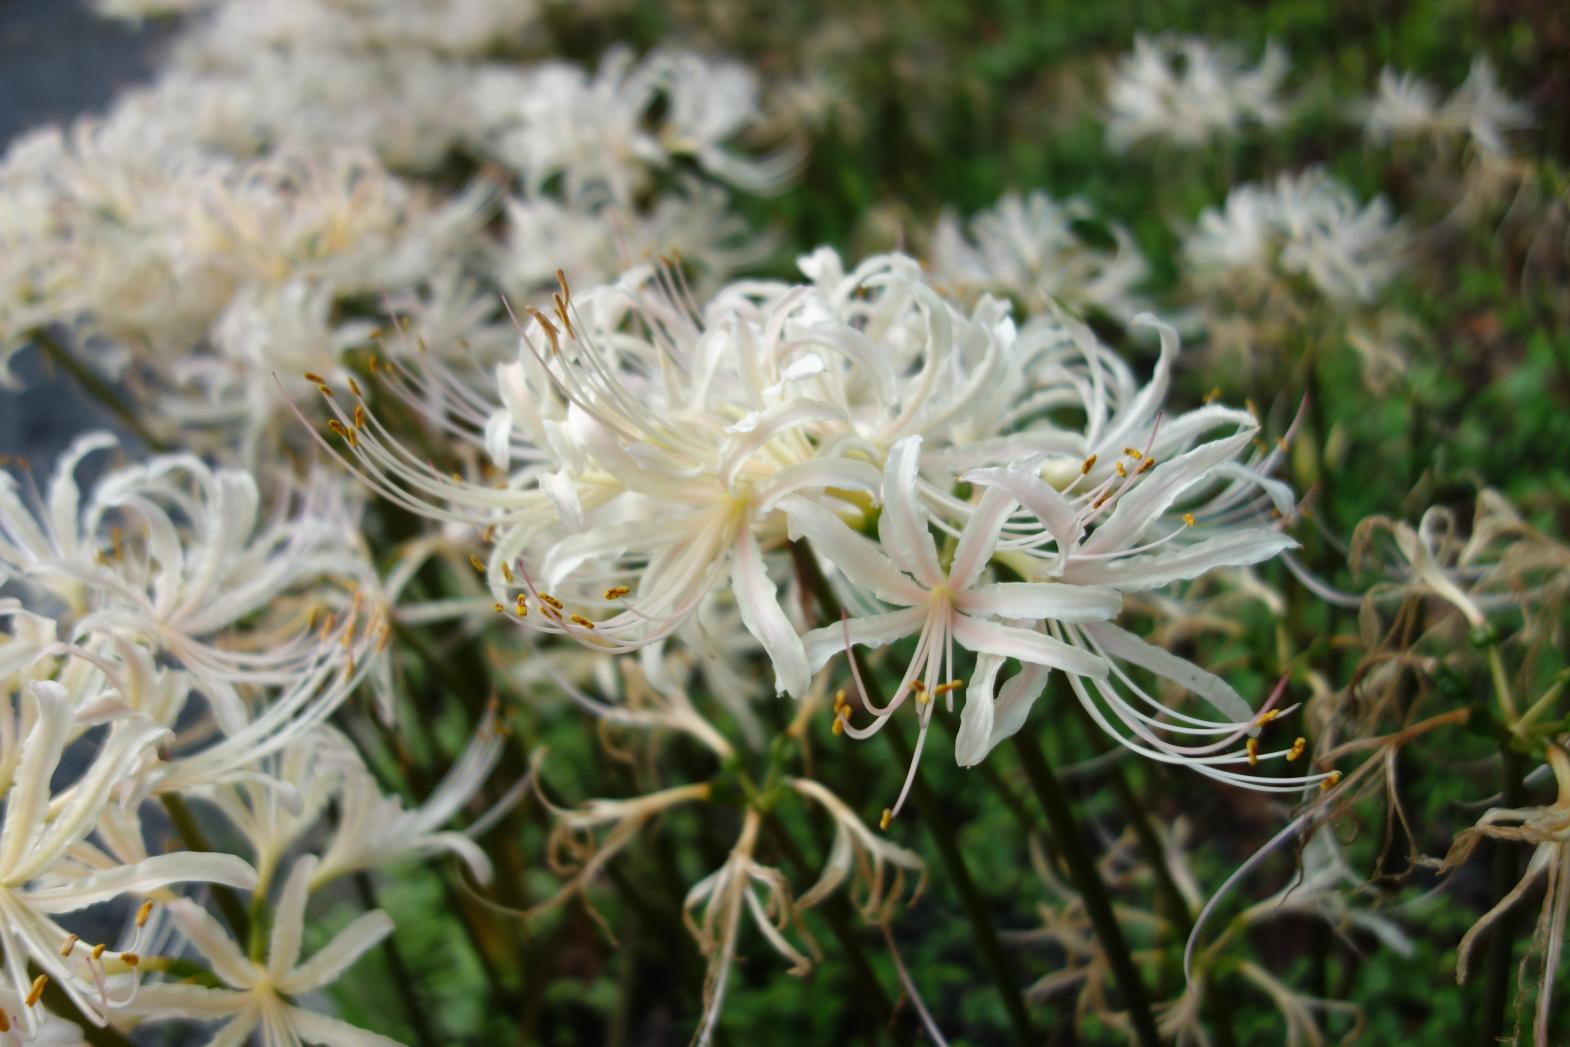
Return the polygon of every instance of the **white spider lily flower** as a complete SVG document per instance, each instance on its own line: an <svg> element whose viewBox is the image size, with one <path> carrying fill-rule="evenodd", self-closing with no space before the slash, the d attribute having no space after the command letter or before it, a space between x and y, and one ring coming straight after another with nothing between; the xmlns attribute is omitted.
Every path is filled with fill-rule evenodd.
<svg viewBox="0 0 1570 1047"><path fill-rule="evenodd" d="M992 655L1084 675L1105 676L1108 668L1101 658L1035 630L999 623L999 618L1078 622L1107 619L1116 614L1122 601L1113 590L1097 586L1041 582L981 582L1001 532L1014 506L1013 498L998 488L985 493L961 532L948 570L943 569L917 489L921 437L900 439L889 452L882 491L884 506L879 521L880 543L857 534L831 512L805 500L793 500L784 507L795 529L857 589L902 610L856 617L808 632L803 639L809 669L813 671L853 645L877 648L916 635L917 649L887 705L876 706L863 694L861 698L875 718L862 728L848 722L847 711L836 710L838 729L858 739L874 735L910 697L916 700L920 729L914 757L891 816L898 814L913 780L938 695L950 695L965 684L955 676L954 644L980 655Z"/></svg>
<svg viewBox="0 0 1570 1047"><path fill-rule="evenodd" d="M494 708L488 712L451 768L420 805L408 810L397 795L385 796L364 765L346 768L338 794L341 815L311 880L313 890L343 875L446 852L459 857L481 883L489 883L493 874L490 859L473 840L515 803L528 781L522 782L464 831L443 831L443 827L472 800L490 776L502 754L508 735Z"/></svg>
<svg viewBox="0 0 1570 1047"><path fill-rule="evenodd" d="M779 689L800 695L810 676L796 632L781 607L766 555L786 537L779 504L794 493L866 508L878 486L877 449L910 429L961 433L998 372L998 359L1012 332L998 302L989 299L968 318L930 291L909 259L885 257L846 277L819 265L820 286L742 284L723 290L701 315L684 298L678 275L662 269L650 277L656 288L630 282L579 296L556 295L554 318L533 312L517 363L497 369L498 408L434 362L427 370L449 389L443 426L513 473L499 485L481 485L435 468L403 447L363 403L328 399L351 466L381 494L416 512L484 529L495 545L483 566L499 611L541 632L566 635L604 653L630 650L672 636L728 577L743 622L774 663ZM387 382L413 406L428 403L427 396L393 372ZM974 373L956 385L942 380L946 368L973 367Z"/></svg>
<svg viewBox="0 0 1570 1047"><path fill-rule="evenodd" d="M1533 116L1529 107L1505 94L1499 86L1496 73L1486 57L1475 58L1466 80L1441 104L1438 89L1409 72L1401 73L1387 67L1380 72L1375 97L1362 106L1365 134L1376 141L1422 136L1438 139L1466 137L1484 154L1495 157L1508 155L1507 134L1531 126Z"/></svg>
<svg viewBox="0 0 1570 1047"><path fill-rule="evenodd" d="M1193 147L1237 132L1249 121L1268 127L1280 122L1284 113L1278 94L1289 67L1285 53L1273 43L1268 43L1258 65L1250 66L1231 45L1213 45L1198 37L1164 34L1157 37L1136 36L1132 52L1121 57L1108 88L1108 141L1119 150L1146 140L1166 141Z"/></svg>
<svg viewBox="0 0 1570 1047"><path fill-rule="evenodd" d="M146 1018L225 1021L211 1042L240 1045L256 1034L281 1047L296 1047L303 1043L342 1047L397 1047L397 1041L307 1009L293 1001L301 995L330 984L366 952L394 931L393 920L378 909L362 914L310 958L302 962L300 955L310 880L316 859L308 855L297 860L277 902L265 963L250 959L224 928L199 905L181 898L168 905L170 918L224 985L220 988L173 982L144 983L128 1011Z"/></svg>
<svg viewBox="0 0 1570 1047"><path fill-rule="evenodd" d="M1236 285L1247 288L1284 277L1305 277L1324 299L1341 304L1371 303L1399 270L1404 238L1382 198L1361 206L1349 190L1316 168L1298 174L1283 174L1272 184L1247 184L1232 189L1222 209L1206 209L1182 247L1193 277L1202 287Z"/></svg>
<svg viewBox="0 0 1570 1047"><path fill-rule="evenodd" d="M1007 193L994 206L973 216L963 228L957 215L947 210L940 216L930 247L930 269L935 282L970 300L984 293L1007 295L1022 302L1028 314L1041 312L1056 302L1079 311L1093 308L1125 323L1145 307L1134 289L1148 274L1148 266L1125 227L1113 223L1105 225L1114 243L1109 251L1082 237L1077 226L1095 218L1088 204L1078 198L1058 202L1039 189L1023 197Z"/></svg>
<svg viewBox="0 0 1570 1047"><path fill-rule="evenodd" d="M88 1018L102 1025L112 1005L104 991L104 967L91 948L65 948L71 937L54 918L127 894L146 894L176 883L212 883L249 889L255 882L255 872L233 855L177 852L104 869L90 860L96 851L82 845L95 831L113 793L167 734L165 727L142 718L128 718L111 726L91 764L75 782L51 795L50 783L72 734L74 702L59 684L44 680L30 686L32 723L21 743L13 777L6 780L4 822L0 830L0 946L4 949L5 975L13 993L36 1000L29 962L60 986Z"/></svg>

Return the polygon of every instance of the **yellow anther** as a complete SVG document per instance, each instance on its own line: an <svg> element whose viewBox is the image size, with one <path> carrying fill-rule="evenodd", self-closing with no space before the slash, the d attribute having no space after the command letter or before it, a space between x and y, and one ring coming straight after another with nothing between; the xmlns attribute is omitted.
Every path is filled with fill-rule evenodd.
<svg viewBox="0 0 1570 1047"><path fill-rule="evenodd" d="M99 960L105 952L107 947L105 943L99 943L92 948L91 955L92 959Z"/></svg>
<svg viewBox="0 0 1570 1047"><path fill-rule="evenodd" d="M526 594L520 593L516 596L515 609L517 616L525 618L528 614L528 609L526 601Z"/></svg>
<svg viewBox="0 0 1570 1047"><path fill-rule="evenodd" d="M1122 460L1117 460L1115 463L1115 470L1120 477L1126 478L1128 475L1127 469Z"/></svg>
<svg viewBox="0 0 1570 1047"><path fill-rule="evenodd" d="M1136 475L1142 474L1154 468L1158 460L1152 457L1146 459L1136 471Z"/></svg>
<svg viewBox="0 0 1570 1047"><path fill-rule="evenodd" d="M888 808L884 808L881 815L879 824L880 830L887 830L892 820L892 810Z"/></svg>
<svg viewBox="0 0 1570 1047"><path fill-rule="evenodd" d="M1195 519L1192 513L1185 513L1182 518L1185 525L1189 527L1195 526Z"/></svg>
<svg viewBox="0 0 1570 1047"><path fill-rule="evenodd" d="M536 594L538 599L543 603L559 611L565 607L562 602L547 592L542 591Z"/></svg>
<svg viewBox="0 0 1570 1047"><path fill-rule="evenodd" d="M504 608L503 603L497 602L493 604L493 611L498 614L504 613Z"/></svg>
<svg viewBox="0 0 1570 1047"><path fill-rule="evenodd" d="M78 935L71 933L67 938L60 948L59 953L62 957L69 957L72 953L78 940Z"/></svg>
<svg viewBox="0 0 1570 1047"><path fill-rule="evenodd" d="M374 375L378 372L379 359L376 354L373 352L368 355L367 364L367 368L370 373ZM371 333L371 340L379 340L383 335L379 328Z"/></svg>
<svg viewBox="0 0 1570 1047"><path fill-rule="evenodd" d="M428 351L428 346L425 339L420 335L416 335L416 342L419 352L424 353Z"/></svg>
<svg viewBox="0 0 1570 1047"><path fill-rule="evenodd" d="M347 380L351 392L354 397L359 398L364 395L353 376L349 376Z"/></svg>
<svg viewBox="0 0 1570 1047"><path fill-rule="evenodd" d="M1113 492L1109 491L1104 493L1093 502L1092 509L1100 509L1112 496Z"/></svg>
<svg viewBox="0 0 1570 1047"><path fill-rule="evenodd" d="M1320 785L1321 791L1327 791L1340 782L1342 776L1340 770L1332 770L1325 779L1321 781Z"/></svg>
<svg viewBox="0 0 1570 1047"><path fill-rule="evenodd" d="M1280 716L1280 709L1270 709L1261 714L1256 720L1256 725L1263 727Z"/></svg>
<svg viewBox="0 0 1570 1047"><path fill-rule="evenodd" d="M590 630L595 629L595 623L589 619L579 614L571 614L569 620L573 623Z"/></svg>
<svg viewBox="0 0 1570 1047"><path fill-rule="evenodd" d="M494 541L495 528L495 524L489 524L482 533L482 542L486 544L490 544Z"/></svg>
<svg viewBox="0 0 1570 1047"><path fill-rule="evenodd" d="M845 725L845 721L841 711L836 710L835 717L832 728L832 735L837 736L842 735Z"/></svg>
<svg viewBox="0 0 1570 1047"><path fill-rule="evenodd" d="M1126 446L1123 450L1123 454L1135 460L1140 460L1144 458L1144 453L1135 448Z"/></svg>
<svg viewBox="0 0 1570 1047"><path fill-rule="evenodd" d="M1249 766L1257 766L1259 761L1258 754L1258 750L1259 746L1257 738L1249 737L1245 744Z"/></svg>
<svg viewBox="0 0 1570 1047"><path fill-rule="evenodd" d="M145 926L152 912L155 903L150 899L144 901L137 911L135 919L135 924L139 929Z"/></svg>
<svg viewBox="0 0 1570 1047"><path fill-rule="evenodd" d="M0 1034L11 1032L11 1025L9 1016L3 1008L0 1008Z"/></svg>
<svg viewBox="0 0 1570 1047"><path fill-rule="evenodd" d="M1277 446L1280 451L1285 452L1289 450L1289 443L1286 437L1283 436L1278 439Z"/></svg>
<svg viewBox="0 0 1570 1047"><path fill-rule="evenodd" d="M364 428L366 415L363 403L357 403L354 410L353 419L354 428L360 430Z"/></svg>
<svg viewBox="0 0 1570 1047"><path fill-rule="evenodd" d="M325 383L318 384L318 387L320 392L326 397L330 399L334 397L334 394L331 388Z"/></svg>
<svg viewBox="0 0 1570 1047"><path fill-rule="evenodd" d="M471 554L469 558L469 562L474 569L481 573L485 573L486 566L483 560L476 554Z"/></svg>
<svg viewBox="0 0 1570 1047"><path fill-rule="evenodd" d="M465 482L464 477L457 471L452 471L449 475L454 483L461 484Z"/></svg>
<svg viewBox="0 0 1570 1047"><path fill-rule="evenodd" d="M934 696L944 695L964 687L964 680L951 680L937 686L933 689Z"/></svg>
<svg viewBox="0 0 1570 1047"><path fill-rule="evenodd" d="M833 703L835 710L838 710L848 705L846 691L842 688L836 690Z"/></svg>
<svg viewBox="0 0 1570 1047"><path fill-rule="evenodd" d="M320 386L326 384L326 379L316 373L307 371L303 373L306 379Z"/></svg>
<svg viewBox="0 0 1570 1047"><path fill-rule="evenodd" d="M40 974L34 980L30 990L25 998L24 1002L27 1007L33 1007L38 1003L49 981L48 975Z"/></svg>
<svg viewBox="0 0 1570 1047"><path fill-rule="evenodd" d="M1245 399L1245 408L1248 414L1256 420L1258 419L1259 415L1257 407L1251 399Z"/></svg>
<svg viewBox="0 0 1570 1047"><path fill-rule="evenodd" d="M1302 737L1298 737L1294 741L1285 758L1289 762L1295 761L1302 755L1306 747L1306 739Z"/></svg>
<svg viewBox="0 0 1570 1047"><path fill-rule="evenodd" d="M542 613L552 620L560 622L564 618L560 609L549 604L542 604L541 609Z"/></svg>
<svg viewBox="0 0 1570 1047"><path fill-rule="evenodd" d="M500 566L505 580L509 585L513 583L514 579L510 566L506 561L502 561Z"/></svg>
<svg viewBox="0 0 1570 1047"><path fill-rule="evenodd" d="M1083 462L1081 466L1081 475L1087 475L1095 465L1098 457L1096 454L1090 454Z"/></svg>
<svg viewBox="0 0 1570 1047"><path fill-rule="evenodd" d="M126 966L135 967L139 964L140 958L138 954L134 952L121 952L120 959Z"/></svg>
<svg viewBox="0 0 1570 1047"><path fill-rule="evenodd" d="M604 600L610 600L619 599L630 594L630 587L626 586L617 586L606 589L604 593Z"/></svg>
<svg viewBox="0 0 1570 1047"><path fill-rule="evenodd" d="M1203 402L1208 405L1218 399L1221 395L1222 391L1220 387L1216 386L1209 391L1204 398Z"/></svg>

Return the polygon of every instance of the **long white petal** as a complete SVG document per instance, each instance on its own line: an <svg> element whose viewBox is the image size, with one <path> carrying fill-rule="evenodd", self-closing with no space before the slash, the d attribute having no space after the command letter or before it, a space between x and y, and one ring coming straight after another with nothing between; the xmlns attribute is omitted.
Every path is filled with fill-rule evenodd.
<svg viewBox="0 0 1570 1047"><path fill-rule="evenodd" d="M297 1007L290 1007L287 1011L287 1017L294 1030L306 1043L325 1045L329 1047L405 1047L399 1041L352 1025L339 1019L329 1017Z"/></svg>
<svg viewBox="0 0 1570 1047"><path fill-rule="evenodd" d="M815 672L835 655L845 651L847 630L851 644L871 648L881 647L915 633L920 629L927 615L926 608L909 608L885 614L859 617L810 631L803 638L809 669Z"/></svg>
<svg viewBox="0 0 1570 1047"><path fill-rule="evenodd" d="M1003 490L1038 518L1055 541L1060 553L1072 550L1083 532L1076 510L1061 493L1039 477L1016 469L988 468L969 471L961 478L968 482L985 485Z"/></svg>
<svg viewBox="0 0 1570 1047"><path fill-rule="evenodd" d="M308 898L310 882L318 861L314 855L304 855L296 860L276 906L269 949L268 967L271 977L276 981L285 977L298 963L303 933L304 917Z"/></svg>
<svg viewBox="0 0 1570 1047"><path fill-rule="evenodd" d="M131 865L121 866L71 881L25 890L28 903L39 911L53 913L73 912L87 906L112 899L128 892L147 893L173 883L205 882L243 889L253 888L257 880L255 869L237 856L219 853L177 852L152 857Z"/></svg>
<svg viewBox="0 0 1570 1047"><path fill-rule="evenodd" d="M791 498L782 503L781 507L797 530L808 539L814 551L826 558L856 587L870 593L886 603L909 606L922 602L927 592L899 570L878 544L852 530L832 512L803 498Z"/></svg>
<svg viewBox="0 0 1570 1047"><path fill-rule="evenodd" d="M1253 710L1226 681L1187 660L1158 647L1111 623L1102 622L1083 625L1082 629L1097 642L1108 655L1144 668L1161 677L1176 683L1204 699L1231 721L1240 724L1248 723L1254 718Z"/></svg>
<svg viewBox="0 0 1570 1047"><path fill-rule="evenodd" d="M1039 620L1080 621L1106 620L1121 610L1122 597L1115 589L1098 586L1047 582L1036 583L1006 582L987 585L954 595L955 606L964 613L972 615Z"/></svg>
<svg viewBox="0 0 1570 1047"><path fill-rule="evenodd" d="M249 988L257 979L258 972L254 964L245 956L226 930L202 907L189 899L181 898L168 903L169 914L176 927L207 961L216 975L235 989Z"/></svg>
<svg viewBox="0 0 1570 1047"><path fill-rule="evenodd" d="M291 995L303 993L332 983L367 951L394 932L394 922L384 911L376 910L362 914L308 960L297 967L278 983L279 989Z"/></svg>
<svg viewBox="0 0 1570 1047"><path fill-rule="evenodd" d="M1104 553L1127 547L1189 488L1202 480L1216 466L1232 458L1252 441L1255 431L1251 429L1226 438L1208 443L1159 465L1118 499L1111 515L1083 543L1082 549L1086 554Z"/></svg>
<svg viewBox="0 0 1570 1047"><path fill-rule="evenodd" d="M885 468L883 496L883 511L879 519L879 532L883 545L894 562L928 588L936 587L944 581L924 508L919 503L916 490L921 442L920 436L908 436L896 442L889 452Z"/></svg>
<svg viewBox="0 0 1570 1047"><path fill-rule="evenodd" d="M1205 539L1178 550L1112 560L1072 560L1062 573L1065 581L1106 585L1127 592L1153 589L1177 581L1196 578L1215 568L1226 566L1245 566L1268 560L1283 551L1297 547L1298 543L1288 535L1272 528L1254 528Z"/></svg>
<svg viewBox="0 0 1570 1047"><path fill-rule="evenodd" d="M951 631L955 641L973 652L993 654L1060 669L1070 673L1104 679L1109 670L1104 660L1098 656L1038 632L980 620L961 614L955 614Z"/></svg>
<svg viewBox="0 0 1570 1047"><path fill-rule="evenodd" d="M950 568L949 587L958 592L969 588L981 574L990 560L1002 528L1014 506L1014 499L1000 487L988 487L973 510L961 533Z"/></svg>
<svg viewBox="0 0 1570 1047"><path fill-rule="evenodd" d="M980 762L990 747L994 716L994 685L997 674L1005 662L1003 656L983 654L977 657L976 667L965 688L965 703L954 745L956 763L962 767L970 767Z"/></svg>
<svg viewBox="0 0 1570 1047"><path fill-rule="evenodd" d="M808 688L811 676L802 642L781 608L775 585L769 577L759 544L744 521L739 526L732 554L732 586L741 618L748 631L763 647L774 667L777 693L782 691L799 698Z"/></svg>

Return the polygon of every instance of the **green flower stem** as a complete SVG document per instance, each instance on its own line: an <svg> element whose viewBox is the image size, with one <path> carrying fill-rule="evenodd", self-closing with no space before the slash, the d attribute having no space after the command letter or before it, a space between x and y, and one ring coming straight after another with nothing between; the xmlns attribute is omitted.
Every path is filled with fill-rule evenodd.
<svg viewBox="0 0 1570 1047"><path fill-rule="evenodd" d="M1028 731L1021 731L1012 738L1027 776L1045 813L1052 835L1069 869L1124 998L1137 1041L1144 1047L1159 1047L1160 1040L1144 984L1134 964L1104 884L1074 818L1067 798L1033 734Z"/></svg>
<svg viewBox="0 0 1570 1047"><path fill-rule="evenodd" d="M911 794L971 923L974 939L1001 998L1017 1042L1030 1045L1039 1042L1012 967L1004 953L986 903L960 852L956 834L934 793L918 772L913 778ZM800 542L790 548L802 584L812 594L825 617L832 621L840 618L843 609L814 558ZM897 723L889 719L879 733L886 737L900 762L909 765L914 752ZM869 698L877 704L885 704L878 680L862 662L860 653L853 648L848 654L856 663Z"/></svg>
<svg viewBox="0 0 1570 1047"><path fill-rule="evenodd" d="M160 795L162 804L175 829L189 850L204 852L215 852L183 797L172 792ZM238 943L247 941L250 933L250 920L246 905L231 887L213 883L210 888L215 902Z"/></svg>
<svg viewBox="0 0 1570 1047"><path fill-rule="evenodd" d="M79 360L45 329L32 331L31 339L55 364L68 373L81 389L113 414L117 421L140 440L148 449L159 452L168 450L168 445L156 437L145 427L136 413L101 376Z"/></svg>
<svg viewBox="0 0 1570 1047"><path fill-rule="evenodd" d="M420 998L419 986L412 974L393 935L387 935L380 944L416 1041L422 1047L436 1047L441 1042L435 1035L425 1008ZM362 870L354 874L352 878L358 896L367 911L382 909L369 873Z"/></svg>

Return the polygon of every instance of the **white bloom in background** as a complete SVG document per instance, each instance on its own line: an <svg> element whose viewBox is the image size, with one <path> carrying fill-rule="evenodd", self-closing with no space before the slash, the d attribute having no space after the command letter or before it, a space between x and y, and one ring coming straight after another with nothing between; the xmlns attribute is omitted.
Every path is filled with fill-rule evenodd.
<svg viewBox="0 0 1570 1047"><path fill-rule="evenodd" d="M1299 174L1283 174L1272 184L1251 183L1232 189L1223 208L1205 210L1182 247L1192 279L1203 285L1253 287L1285 276L1305 278L1324 299L1340 304L1365 304L1373 301L1401 267L1404 238L1382 198L1361 206L1349 190L1316 168Z"/></svg>
<svg viewBox="0 0 1570 1047"><path fill-rule="evenodd" d="M1157 37L1136 36L1133 50L1120 59L1108 89L1108 140L1114 148L1122 149L1146 140L1167 141L1186 147L1237 134L1249 121L1267 127L1280 123L1284 112L1278 94L1289 67L1285 52L1269 42L1259 63L1251 66L1231 45L1213 45L1198 37L1165 34Z"/></svg>
<svg viewBox="0 0 1570 1047"><path fill-rule="evenodd" d="M954 212L944 211L933 234L929 262L934 282L969 300L987 292L1019 299L1029 314L1048 310L1055 302L1077 310L1096 309L1124 322L1145 308L1134 288L1146 278L1148 266L1126 229L1116 224L1105 225L1114 243L1110 250L1085 239L1077 227L1095 218L1088 204L1078 198L1057 202L1040 189L1022 197L1010 192L991 208L975 215L963 226Z"/></svg>
<svg viewBox="0 0 1570 1047"><path fill-rule="evenodd" d="M1500 87L1492 64L1484 57L1475 58L1467 79L1441 104L1438 89L1409 72L1401 73L1387 67L1381 71L1375 96L1361 106L1366 135L1376 141L1423 136L1438 139L1467 137L1482 154L1500 156L1508 155L1507 135L1532 125L1530 107L1508 96Z"/></svg>
<svg viewBox="0 0 1570 1047"><path fill-rule="evenodd" d="M463 832L442 829L477 794L491 774L506 744L506 734L493 708L480 723L470 741L446 775L418 807L406 809L398 796L384 796L365 766L346 765L338 793L339 820L311 880L313 889L335 878L363 870L376 869L445 852L458 856L481 883L489 883L492 873L490 859L473 840L514 803L526 781Z"/></svg>
<svg viewBox="0 0 1570 1047"><path fill-rule="evenodd" d="M251 959L216 920L195 903L183 898L169 904L170 918L225 987L217 988L178 982L144 982L128 1009L141 1017L224 1021L210 1043L240 1045L255 1034L271 1045L319 1044L328 1047L396 1047L398 1042L303 1007L295 1001L302 995L331 983L366 952L394 931L392 919L378 909L360 915L307 961L300 961L309 883L316 861L310 856L298 858L277 902L265 963Z"/></svg>

